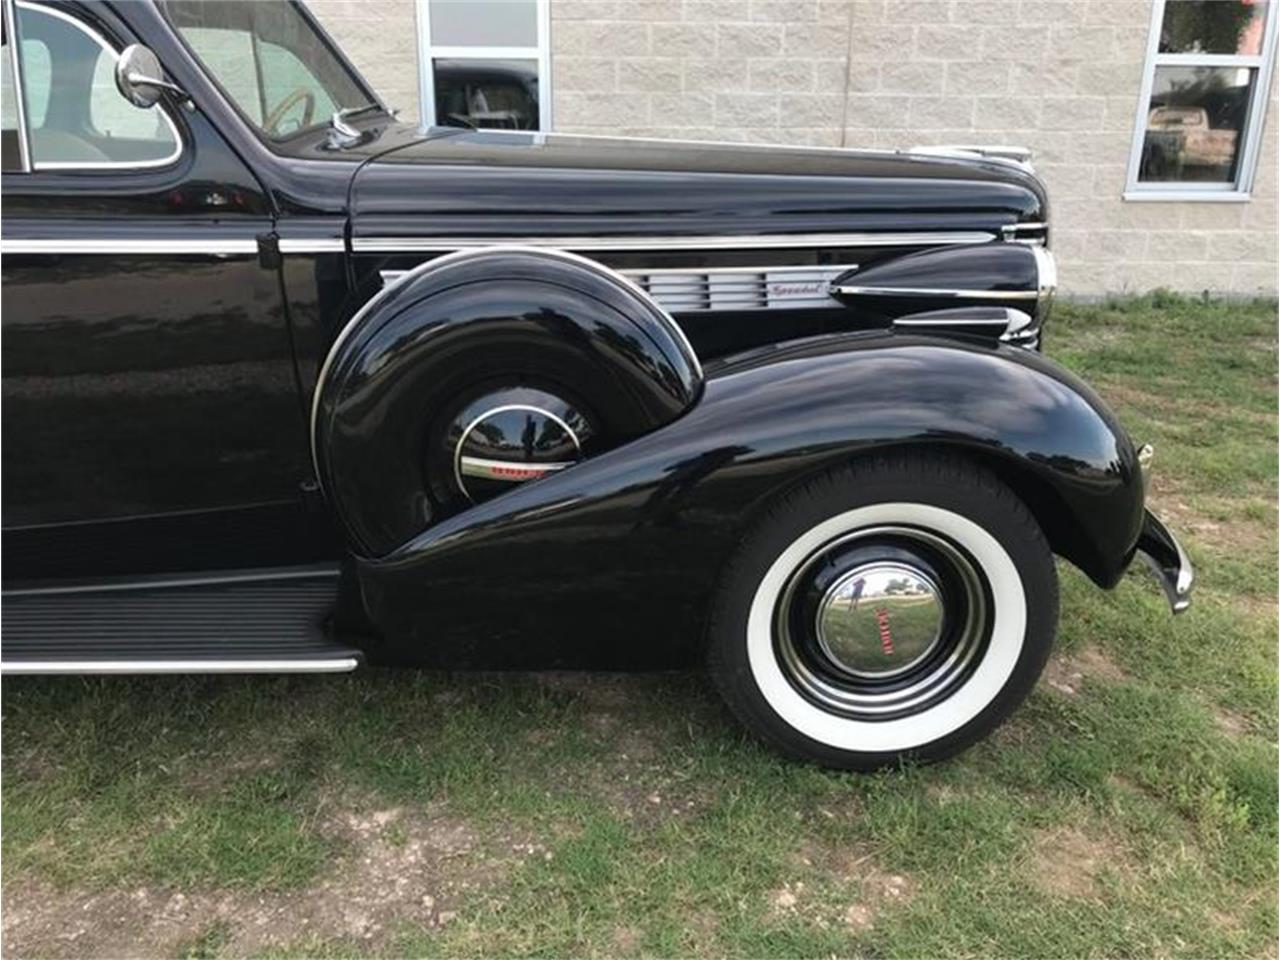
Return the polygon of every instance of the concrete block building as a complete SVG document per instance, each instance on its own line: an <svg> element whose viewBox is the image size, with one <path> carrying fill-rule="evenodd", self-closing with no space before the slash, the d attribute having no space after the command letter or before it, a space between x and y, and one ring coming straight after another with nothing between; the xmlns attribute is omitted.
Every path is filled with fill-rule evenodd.
<svg viewBox="0 0 1280 960"><path fill-rule="evenodd" d="M1142 292L1157 288L1240 296L1277 294L1277 3L1264 0L311 0L309 5L390 105L421 122L606 134L889 149L925 144L1010 144L1028 147L1051 193L1053 236L1064 294L1082 296Z"/></svg>

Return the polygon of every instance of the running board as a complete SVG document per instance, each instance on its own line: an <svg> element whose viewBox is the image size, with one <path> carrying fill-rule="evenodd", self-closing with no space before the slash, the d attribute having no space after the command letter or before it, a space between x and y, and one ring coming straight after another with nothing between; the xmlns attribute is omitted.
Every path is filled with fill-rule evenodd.
<svg viewBox="0 0 1280 960"><path fill-rule="evenodd" d="M337 672L353 670L361 661L361 651L326 638L323 624L336 602L340 573L334 566L232 572L179 578L167 577L74 585L36 586L5 590L0 608L0 672L8 674L79 674Z"/></svg>

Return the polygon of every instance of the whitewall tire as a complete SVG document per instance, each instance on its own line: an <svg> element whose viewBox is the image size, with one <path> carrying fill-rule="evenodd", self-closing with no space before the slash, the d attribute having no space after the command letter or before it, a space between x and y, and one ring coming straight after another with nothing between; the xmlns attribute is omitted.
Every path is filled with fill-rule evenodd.
<svg viewBox="0 0 1280 960"><path fill-rule="evenodd" d="M872 769L905 759L936 760L956 753L997 725L1029 693L1046 661L1057 622L1057 582L1051 552L1026 505L989 472L960 460L913 455L870 460L817 477L772 504L727 570L718 595L710 631L708 657L713 679L734 712L757 734L789 755L839 768Z"/></svg>

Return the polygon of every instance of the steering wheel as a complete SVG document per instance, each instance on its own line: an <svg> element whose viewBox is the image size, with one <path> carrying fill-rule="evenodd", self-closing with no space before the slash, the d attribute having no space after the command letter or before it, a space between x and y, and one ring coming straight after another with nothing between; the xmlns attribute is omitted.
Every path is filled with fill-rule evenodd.
<svg viewBox="0 0 1280 960"><path fill-rule="evenodd" d="M263 127L269 133L279 133L278 126L287 114L297 103L305 101L301 127L306 127L311 125L315 113L316 100L314 93L308 88L299 86L284 97L275 107L264 120Z"/></svg>

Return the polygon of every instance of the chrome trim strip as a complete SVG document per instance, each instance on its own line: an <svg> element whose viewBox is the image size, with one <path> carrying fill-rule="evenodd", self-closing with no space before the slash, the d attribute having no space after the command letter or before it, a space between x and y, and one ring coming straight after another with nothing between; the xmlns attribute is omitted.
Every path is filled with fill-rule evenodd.
<svg viewBox="0 0 1280 960"><path fill-rule="evenodd" d="M701 362L680 325L650 296L626 276L594 260L563 250L552 248L544 249L515 245L454 250L415 267L399 280L407 280L409 276L423 274L433 269L453 263L481 252L535 252L559 257L589 269L627 287L667 319L676 337L688 352L699 380L703 378ZM320 396L331 366L343 342L356 328L368 312L383 300L399 283L395 283L384 287L360 308L338 333L324 360L314 386L309 427L313 467L318 482L322 484L315 441L318 421Z"/></svg>
<svg viewBox="0 0 1280 960"><path fill-rule="evenodd" d="M8 238L0 238L0 254L97 255L162 254L186 256L209 256L258 255L258 244L256 238L244 239L94 239Z"/></svg>
<svg viewBox="0 0 1280 960"><path fill-rule="evenodd" d="M16 30L16 18L12 0L4 0L3 13L5 34L9 39L9 56L13 79L20 158L21 172L29 172L31 168L31 156L25 112L25 90L20 62L17 53L19 46Z"/></svg>
<svg viewBox="0 0 1280 960"><path fill-rule="evenodd" d="M54 161L38 162L31 156L30 169L34 171L47 170L118 170L147 169L168 166L180 159L184 150L184 141L179 130L164 104L157 103L155 109L159 110L174 139L175 149L169 156L155 160L137 161ZM38 14L48 15L66 22L90 37L117 61L121 52L114 49L104 37L86 23L58 9L21 0L15 0L16 6Z"/></svg>
<svg viewBox="0 0 1280 960"><path fill-rule="evenodd" d="M171 674L194 673L320 673L350 672L360 664L355 657L337 657L329 659L312 658L292 660L288 659L204 660L197 659L115 660L22 661L0 662L0 673L15 675L59 674Z"/></svg>
<svg viewBox="0 0 1280 960"><path fill-rule="evenodd" d="M352 239L352 247L355 253L454 252L465 249L509 246L559 249L567 251L613 251L805 248L843 247L918 246L985 243L997 239L994 231L940 231L936 232L818 233L739 235L601 237L450 237L432 238L356 237Z"/></svg>
<svg viewBox="0 0 1280 960"><path fill-rule="evenodd" d="M293 253L314 253L345 252L346 248L345 241L341 238L291 238L279 237L278 242L279 249L282 254Z"/></svg>
<svg viewBox="0 0 1280 960"><path fill-rule="evenodd" d="M521 463L462 455L458 461L460 475L487 479L517 481L537 479L547 474L559 471L574 465L577 461L565 461L530 463ZM506 475L514 472L527 474L527 476L517 477Z"/></svg>
<svg viewBox="0 0 1280 960"><path fill-rule="evenodd" d="M632 269L621 271L626 276L671 275L710 275L715 276L739 274L759 274L789 272L843 271L848 272L858 269L859 264L847 264L777 265L673 268L657 267Z"/></svg>
<svg viewBox="0 0 1280 960"><path fill-rule="evenodd" d="M833 294L893 297L928 297L956 299L1009 300L1009 301L1034 300L1040 296L1039 291L988 291L969 289L940 288L876 287L841 284L832 286Z"/></svg>
<svg viewBox="0 0 1280 960"><path fill-rule="evenodd" d="M933 328L940 333L965 327L1001 329L1000 340L1007 342L1022 343L1035 333L1027 333L1033 322L1032 317L1024 311L1009 307L973 308L959 308L896 318L891 321L892 328L920 328L926 332ZM945 316L950 313L976 313L988 309L991 315L953 317Z"/></svg>
<svg viewBox="0 0 1280 960"><path fill-rule="evenodd" d="M1030 173L1034 173L1032 162L1032 151L1028 148L1015 145L951 144L941 145L921 145L913 146L906 152L911 155L928 156L956 159L976 159L994 162L1016 167Z"/></svg>
<svg viewBox="0 0 1280 960"><path fill-rule="evenodd" d="M564 133L553 131L528 131L493 128L483 128L480 132L486 136L492 135L522 137L537 145L545 145L548 138L600 140L643 143L661 147L671 144L684 144L705 147L729 147L738 150L767 151L782 151L805 154L882 155L894 155L900 153L898 149L882 148L805 145L777 143L662 137L661 138L610 134ZM426 125L420 129L431 129Z"/></svg>
<svg viewBox="0 0 1280 960"><path fill-rule="evenodd" d="M338 579L341 574L340 568L332 566L321 566L259 570L231 571L210 574L169 577L146 577L125 581L116 580L103 583L86 583L63 586L35 587L5 589L0 595L1 599L38 596L115 592L139 590L155 590L248 583L257 583L303 579Z"/></svg>

